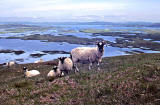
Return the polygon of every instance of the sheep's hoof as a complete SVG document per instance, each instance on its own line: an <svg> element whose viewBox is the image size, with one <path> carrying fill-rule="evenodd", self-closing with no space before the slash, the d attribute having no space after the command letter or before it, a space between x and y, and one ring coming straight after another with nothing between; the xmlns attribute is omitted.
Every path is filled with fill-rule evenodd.
<svg viewBox="0 0 160 105"><path fill-rule="evenodd" d="M79 71L79 70L75 70L74 73L80 72Z"/></svg>
<svg viewBox="0 0 160 105"><path fill-rule="evenodd" d="M76 71L79 72L78 68Z"/></svg>

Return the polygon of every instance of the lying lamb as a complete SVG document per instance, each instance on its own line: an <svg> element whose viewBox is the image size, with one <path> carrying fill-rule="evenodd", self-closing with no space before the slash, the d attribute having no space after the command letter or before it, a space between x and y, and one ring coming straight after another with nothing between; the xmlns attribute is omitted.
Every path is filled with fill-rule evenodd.
<svg viewBox="0 0 160 105"><path fill-rule="evenodd" d="M61 73L61 71L56 65L55 67L54 65L53 70L50 71L47 75L47 77L52 77L55 78L53 77L63 76L64 75L62 71Z"/></svg>
<svg viewBox="0 0 160 105"><path fill-rule="evenodd" d="M26 68L28 67L23 67L24 73L25 71L25 76L27 77L31 77L39 75L41 73L37 70L30 70L30 71Z"/></svg>

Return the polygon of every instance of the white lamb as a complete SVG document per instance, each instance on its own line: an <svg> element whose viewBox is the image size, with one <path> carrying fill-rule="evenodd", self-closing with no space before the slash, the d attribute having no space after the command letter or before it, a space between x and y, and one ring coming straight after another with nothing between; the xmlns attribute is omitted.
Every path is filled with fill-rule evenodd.
<svg viewBox="0 0 160 105"><path fill-rule="evenodd" d="M99 64L102 60L102 57L104 53L104 45L107 43L103 41L97 43L97 47L78 47L72 50L71 52L71 56L74 66L78 72L79 70L77 67L77 63L89 63L89 67L88 69L90 70L93 63L97 63L98 69L99 70L100 70L99 65Z"/></svg>
<svg viewBox="0 0 160 105"><path fill-rule="evenodd" d="M24 73L25 71L25 76L27 77L31 77L39 75L41 73L37 70L33 70L27 71L29 70L25 67L23 67Z"/></svg>
<svg viewBox="0 0 160 105"><path fill-rule="evenodd" d="M53 70L50 71L47 75L47 77L54 77L63 76L64 75L61 71L56 65L55 67L54 65Z"/></svg>
<svg viewBox="0 0 160 105"><path fill-rule="evenodd" d="M41 59L34 62L35 63L40 63L45 62L43 61L45 60Z"/></svg>
<svg viewBox="0 0 160 105"><path fill-rule="evenodd" d="M62 71L66 71L67 73L68 74L71 70L72 72L73 67L73 63L71 59L72 58L66 57L59 57L61 58L57 58L59 59L58 68Z"/></svg>

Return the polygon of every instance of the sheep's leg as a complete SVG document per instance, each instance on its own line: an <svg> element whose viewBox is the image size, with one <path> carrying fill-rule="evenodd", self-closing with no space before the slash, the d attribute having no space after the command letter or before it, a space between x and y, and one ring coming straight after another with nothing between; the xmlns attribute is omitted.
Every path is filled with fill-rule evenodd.
<svg viewBox="0 0 160 105"><path fill-rule="evenodd" d="M89 68L87 69L91 70L92 62L90 56L89 58Z"/></svg>
<svg viewBox="0 0 160 105"><path fill-rule="evenodd" d="M89 68L87 69L91 70L92 63L89 63Z"/></svg>
<svg viewBox="0 0 160 105"><path fill-rule="evenodd" d="M79 70L77 66L77 64L74 64L75 69L75 73L76 71L79 72Z"/></svg>
<svg viewBox="0 0 160 105"><path fill-rule="evenodd" d="M69 69L68 73L70 74L71 72Z"/></svg>
<svg viewBox="0 0 160 105"><path fill-rule="evenodd" d="M68 76L69 72L67 69L67 74Z"/></svg>
<svg viewBox="0 0 160 105"><path fill-rule="evenodd" d="M77 66L76 67L76 71L79 72L79 70Z"/></svg>
<svg viewBox="0 0 160 105"><path fill-rule="evenodd" d="M100 64L101 63L97 62L98 70L100 70Z"/></svg>

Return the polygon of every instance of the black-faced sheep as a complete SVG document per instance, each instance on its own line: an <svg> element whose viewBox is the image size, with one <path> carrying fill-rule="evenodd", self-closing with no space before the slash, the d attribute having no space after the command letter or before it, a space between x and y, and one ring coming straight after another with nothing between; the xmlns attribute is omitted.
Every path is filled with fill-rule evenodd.
<svg viewBox="0 0 160 105"><path fill-rule="evenodd" d="M79 70L77 67L77 63L89 63L89 67L88 69L90 70L93 63L96 62L98 67L98 71L99 69L100 71L99 64L102 60L102 57L104 53L104 45L107 43L104 41L99 42L97 43L97 47L80 47L74 48L71 52L71 56L74 66L78 72Z"/></svg>
<svg viewBox="0 0 160 105"><path fill-rule="evenodd" d="M66 57L59 57L58 60L59 58L58 68L62 71L68 72L66 73L68 74L71 70L72 72L73 67L73 63L71 59L72 58Z"/></svg>
<svg viewBox="0 0 160 105"><path fill-rule="evenodd" d="M54 65L53 70L50 71L47 75L47 77L54 77L63 76L64 75L62 71L61 73L61 71L56 65L55 67Z"/></svg>
<svg viewBox="0 0 160 105"><path fill-rule="evenodd" d="M30 71L26 68L28 67L23 67L24 73L25 73L25 77L31 77L39 75L41 73L37 70L30 70Z"/></svg>

